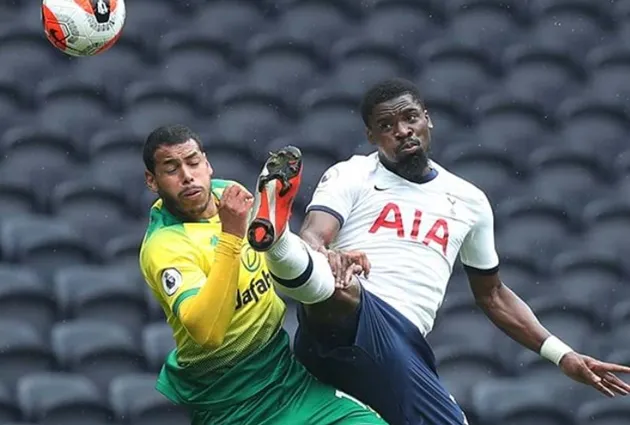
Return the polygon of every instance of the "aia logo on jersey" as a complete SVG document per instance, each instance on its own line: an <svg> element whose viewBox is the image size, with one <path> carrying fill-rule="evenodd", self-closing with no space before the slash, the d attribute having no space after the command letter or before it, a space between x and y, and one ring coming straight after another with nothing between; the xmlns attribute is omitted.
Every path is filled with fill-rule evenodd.
<svg viewBox="0 0 630 425"><path fill-rule="evenodd" d="M412 240L418 240L420 235L420 228L423 213L419 210L415 210L411 231L408 236L404 228L401 210L399 206L395 203L388 203L381 211L379 215L369 230L372 234L388 229L395 230L397 237L402 238L408 237ZM442 252L446 257L449 240L449 229L448 222L444 219L440 218L435 221L423 237L422 243L427 246L431 244L436 244L440 246Z"/></svg>

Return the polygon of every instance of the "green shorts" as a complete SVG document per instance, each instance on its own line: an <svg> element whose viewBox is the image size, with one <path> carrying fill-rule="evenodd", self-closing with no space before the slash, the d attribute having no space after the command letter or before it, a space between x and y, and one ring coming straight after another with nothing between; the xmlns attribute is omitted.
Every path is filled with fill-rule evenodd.
<svg viewBox="0 0 630 425"><path fill-rule="evenodd" d="M241 361L222 376L208 376L207 369L199 365L183 367L177 363L175 350L169 355L160 373L156 388L174 403L187 407L191 411L191 425L388 425L376 413L359 401L318 381L296 360L290 349L288 334L281 329L267 344Z"/></svg>

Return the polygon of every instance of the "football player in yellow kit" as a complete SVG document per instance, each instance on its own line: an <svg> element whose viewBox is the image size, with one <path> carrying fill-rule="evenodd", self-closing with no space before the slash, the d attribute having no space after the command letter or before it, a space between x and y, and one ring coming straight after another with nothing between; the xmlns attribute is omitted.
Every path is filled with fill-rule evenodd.
<svg viewBox="0 0 630 425"><path fill-rule="evenodd" d="M157 128L147 139L143 153L147 186L160 197L151 208L149 223L140 253L141 270L155 297L160 303L173 330L176 347L168 356L157 380L157 389L173 402L188 407L193 425L347 425L386 424L372 410L356 400L320 382L310 375L291 353L288 334L281 327L286 307L272 287L264 256L253 250L244 238L253 196L238 183L212 179L212 171L198 136L186 127L177 125Z"/></svg>

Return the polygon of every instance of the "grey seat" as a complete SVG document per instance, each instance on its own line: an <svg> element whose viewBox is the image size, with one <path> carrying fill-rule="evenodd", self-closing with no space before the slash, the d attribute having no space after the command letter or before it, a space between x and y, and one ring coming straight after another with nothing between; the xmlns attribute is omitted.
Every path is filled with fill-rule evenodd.
<svg viewBox="0 0 630 425"><path fill-rule="evenodd" d="M614 255L624 251L629 245L627 239L623 237L626 229L630 229L630 207L624 206L623 202L604 201L590 203L584 210L584 220L586 228L585 238L589 245L599 251L607 252Z"/></svg>
<svg viewBox="0 0 630 425"><path fill-rule="evenodd" d="M205 94L211 93L218 86L224 82L233 70L232 66L233 52L227 40L189 30L167 33L160 42L160 49L162 60L159 66L161 77L164 81L175 86Z"/></svg>
<svg viewBox="0 0 630 425"><path fill-rule="evenodd" d="M630 403L624 398L619 398L615 399L605 399L595 400L581 406L577 412L577 425L583 425L595 423L599 425L619 425L626 424L630 415Z"/></svg>
<svg viewBox="0 0 630 425"><path fill-rule="evenodd" d="M124 104L126 110L123 123L140 137L144 138L157 127L174 123L182 124L194 127L196 111L199 109L195 98L189 93L181 89L161 83L143 81L130 85L125 93Z"/></svg>
<svg viewBox="0 0 630 425"><path fill-rule="evenodd" d="M332 3L327 1L315 0L309 0L289 3L277 20L277 33L284 35L300 40L313 41L320 47L324 49L329 48L333 41L340 38L351 30L348 19L348 15L341 2Z"/></svg>
<svg viewBox="0 0 630 425"><path fill-rule="evenodd" d="M473 389L478 382L488 379L503 377L506 373L501 363L494 358L490 349L478 347L472 348L464 345L443 347L435 352L439 375L444 385L457 401L458 404L466 411L472 411L472 393Z"/></svg>
<svg viewBox="0 0 630 425"><path fill-rule="evenodd" d="M75 229L67 222L49 219L43 216L39 217L16 217L2 221L0 228L0 240L3 251L7 259L38 269L41 273L48 274L65 265L88 262L94 259L94 255Z"/></svg>
<svg viewBox="0 0 630 425"><path fill-rule="evenodd" d="M589 54L587 58L587 62L593 74L589 87L593 95L605 101L618 102L625 102L630 96L630 85L624 76L630 69L630 50L628 46L618 45L604 45L594 48Z"/></svg>
<svg viewBox="0 0 630 425"><path fill-rule="evenodd" d="M594 310L603 315L609 311L613 301L622 291L626 273L616 256L584 251L577 250L573 251L566 251L555 257L551 265L551 271L556 283L556 287L562 291L564 297L579 302L587 304L591 303Z"/></svg>
<svg viewBox="0 0 630 425"><path fill-rule="evenodd" d="M276 137L280 130L288 125L289 109L283 98L279 97L275 94L251 87L232 84L223 87L217 91L214 100L220 110L212 124L212 128L216 131L217 136L224 137L230 140L246 140L264 142Z"/></svg>
<svg viewBox="0 0 630 425"><path fill-rule="evenodd" d="M110 382L117 377L126 374L144 372L144 361L134 333L119 325L102 321L84 320L76 320L56 324L53 328L51 334L51 343L59 365L65 370L87 377L99 390L103 395L107 394Z"/></svg>
<svg viewBox="0 0 630 425"><path fill-rule="evenodd" d="M439 26L434 14L434 8L429 1L379 1L369 11L369 15L363 19L359 30L363 39L389 45L406 55L411 57L418 44L439 36Z"/></svg>
<svg viewBox="0 0 630 425"><path fill-rule="evenodd" d="M523 157L537 147L542 145L546 141L544 137L553 124L540 106L534 103L516 98L512 95L499 93L481 97L474 106L474 115L475 125L472 130L475 142L484 146L500 149L510 152L516 157Z"/></svg>
<svg viewBox="0 0 630 425"><path fill-rule="evenodd" d="M110 386L109 399L117 419L133 425L164 425L188 423L190 420L186 411L180 407L174 405L155 389L155 374L137 374L124 376L115 379Z"/></svg>
<svg viewBox="0 0 630 425"><path fill-rule="evenodd" d="M4 385L0 383L0 422L6 425L11 425L11 421L17 421L20 417L20 411L18 406L15 402L14 398L8 388Z"/></svg>
<svg viewBox="0 0 630 425"><path fill-rule="evenodd" d="M142 334L142 343L144 355L147 363L148 370L152 372L158 372L162 366L167 356L175 347L172 330L168 324L164 323L152 323L145 327Z"/></svg>
<svg viewBox="0 0 630 425"><path fill-rule="evenodd" d="M0 324L5 327L3 331L0 335L0 382L9 389L13 391L19 379L23 376L30 373L47 371L54 366L54 359L48 346L41 333L38 333L36 328L25 322L20 322L14 319L1 319Z"/></svg>
<svg viewBox="0 0 630 425"><path fill-rule="evenodd" d="M529 425L534 423L542 425L564 425L572 423L572 415L555 402L552 391L536 382L504 378L479 382L474 388L472 398L475 411L483 423L507 423L517 425Z"/></svg>
<svg viewBox="0 0 630 425"><path fill-rule="evenodd" d="M477 46L473 47L439 39L427 43L421 47L419 53L421 60L424 64L423 69L417 81L420 87L431 87L432 91L443 93L443 95L469 106L475 102L481 94L485 94L496 76L496 70L486 52Z"/></svg>
<svg viewBox="0 0 630 425"><path fill-rule="evenodd" d="M113 324L117 324L138 335L144 323L147 319L147 313L140 273L137 266L134 275L127 270L114 267L74 266L61 269L55 274L54 279L56 298L64 317L102 321Z"/></svg>
<svg viewBox="0 0 630 425"><path fill-rule="evenodd" d="M516 2L501 3L492 1L446 1L446 8L449 15L447 36L471 46L482 46L495 57L499 56L507 46L513 44L523 37L523 32L521 14L514 12L523 8Z"/></svg>
<svg viewBox="0 0 630 425"><path fill-rule="evenodd" d="M522 45L518 44L510 47L506 52L504 58L507 74L505 83L506 91L521 99L536 102L548 108L554 108L564 99L576 90L585 78L585 70L568 54L562 51L540 46Z"/></svg>
<svg viewBox="0 0 630 425"><path fill-rule="evenodd" d="M263 30L268 26L268 22L265 18L261 9L261 3L245 0L236 0L227 2L205 2L195 11L195 22L194 27L203 34L224 38L233 45L237 46L241 46L245 44L249 38Z"/></svg>
<svg viewBox="0 0 630 425"><path fill-rule="evenodd" d="M17 389L17 397L25 419L46 425L103 425L108 423L111 414L94 384L82 375L49 372L51 373L41 373L27 374L20 379Z"/></svg>

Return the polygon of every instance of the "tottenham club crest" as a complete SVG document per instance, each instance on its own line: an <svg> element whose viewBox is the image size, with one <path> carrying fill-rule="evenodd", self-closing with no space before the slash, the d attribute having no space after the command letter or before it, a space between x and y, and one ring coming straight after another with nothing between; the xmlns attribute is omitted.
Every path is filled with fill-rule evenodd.
<svg viewBox="0 0 630 425"><path fill-rule="evenodd" d="M162 282L163 288L166 294L170 296L174 294L180 286L182 282L182 275L177 269L173 268L169 268L164 270L162 274Z"/></svg>

